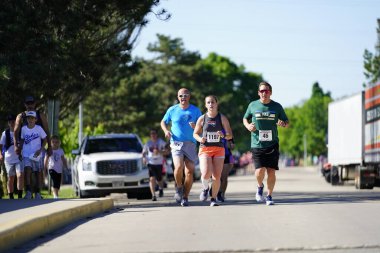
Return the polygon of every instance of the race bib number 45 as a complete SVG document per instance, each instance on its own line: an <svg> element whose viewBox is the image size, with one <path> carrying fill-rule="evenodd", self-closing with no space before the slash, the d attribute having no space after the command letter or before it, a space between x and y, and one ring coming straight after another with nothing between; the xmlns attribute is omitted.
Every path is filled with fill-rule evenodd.
<svg viewBox="0 0 380 253"><path fill-rule="evenodd" d="M208 144L209 143L216 143L220 141L220 135L216 132L207 132L206 136Z"/></svg>
<svg viewBox="0 0 380 253"><path fill-rule="evenodd" d="M270 130L259 130L259 141L272 141L272 131Z"/></svg>

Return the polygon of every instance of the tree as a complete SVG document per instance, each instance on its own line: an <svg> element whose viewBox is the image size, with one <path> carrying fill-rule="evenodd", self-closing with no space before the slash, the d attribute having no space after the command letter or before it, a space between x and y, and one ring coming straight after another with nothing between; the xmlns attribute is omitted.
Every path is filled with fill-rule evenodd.
<svg viewBox="0 0 380 253"><path fill-rule="evenodd" d="M364 74L370 84L374 84L378 81L380 80L380 19L377 20L378 24L377 32L378 34L378 41L376 46L376 50L378 52L375 54L367 50L365 50L364 55L364 70L365 68ZM363 86L367 86L364 83Z"/></svg>
<svg viewBox="0 0 380 253"><path fill-rule="evenodd" d="M48 99L59 99L61 103L61 113L63 117L93 90L99 87L108 78L113 76L120 65L124 65L130 61L132 46L141 29L148 22L144 19L147 13L152 12L152 8L158 5L159 0L132 0L128 1L118 0L105 1L89 0L85 1L81 0L53 1L40 0L22 1L5 0L0 2L0 84L2 88L0 95L1 104L0 109L1 113L8 110L9 105L14 105L14 111L22 110L22 102L25 94L33 94L44 105ZM165 15L167 11L161 10L156 15ZM20 105L14 103L20 100Z"/></svg>
<svg viewBox="0 0 380 253"><path fill-rule="evenodd" d="M318 156L322 154L326 155L327 151L326 144L326 139L328 124L328 105L332 100L330 92L324 92L317 81L312 87L312 93L310 99L306 100L302 105L286 109L286 112L292 127L285 129L279 128L280 148L283 153L297 159L303 157L304 147L303 141L304 135L306 135L308 155L314 156L314 155Z"/></svg>
<svg viewBox="0 0 380 253"><path fill-rule="evenodd" d="M106 132L134 132L142 136L148 135L150 127L160 129L160 122L167 108L177 102L176 98L177 92L181 87L188 87L192 93L191 102L199 107L204 109L204 97L212 93L218 97L222 112L228 117L235 133L246 131L242 123L242 118L247 106L251 100L257 99L257 84L263 79L260 75L245 71L244 66L238 66L226 57L220 56L215 53L210 54L202 60L198 52L192 52L185 49L182 40L177 38L173 39L163 35L157 35L158 41L149 45L148 50L156 56L150 60L137 58L130 68L119 68L118 73L114 78L108 79L100 89L91 93L84 103L85 125L94 126L99 123L103 123ZM250 142L249 133L244 135L236 134L236 141L238 148L244 151L249 149Z"/></svg>

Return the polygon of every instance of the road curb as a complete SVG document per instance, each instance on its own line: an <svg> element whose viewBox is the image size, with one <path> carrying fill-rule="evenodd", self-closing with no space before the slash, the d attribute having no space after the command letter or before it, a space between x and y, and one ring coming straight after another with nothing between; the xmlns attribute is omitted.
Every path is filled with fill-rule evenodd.
<svg viewBox="0 0 380 253"><path fill-rule="evenodd" d="M54 212L45 212L38 215L29 216L6 223L1 225L0 238L0 252L3 252L13 247L40 236L55 230L76 220L94 215L111 209L114 207L114 201L110 198L106 198L102 199L97 199L93 200L89 203L81 203L77 206Z"/></svg>

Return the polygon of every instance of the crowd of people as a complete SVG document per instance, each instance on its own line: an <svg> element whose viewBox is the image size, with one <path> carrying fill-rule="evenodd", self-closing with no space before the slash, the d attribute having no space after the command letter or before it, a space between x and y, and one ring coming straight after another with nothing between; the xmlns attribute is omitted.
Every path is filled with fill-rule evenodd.
<svg viewBox="0 0 380 253"><path fill-rule="evenodd" d="M217 206L226 199L225 195L230 171L234 164L234 157L232 153L234 146L233 132L227 117L219 111L218 98L214 95L207 95L204 100L206 113L202 114L201 109L190 103L191 93L187 88L180 88L177 94L178 103L168 108L160 123L163 132L170 145L158 137L157 129L150 129L150 138L143 148L143 162L148 166L150 179L149 183L153 201L157 201L156 191L158 190L158 197L163 197L164 193L163 168L163 163L166 156L171 155L174 167L175 192L174 199L183 207L189 206L189 196L193 183L193 177L195 166L199 160L201 175L201 182L202 188L199 194L200 201L207 201L210 196L210 206ZM63 169L67 168L67 163L61 148L58 136L50 136L46 116L36 109L36 100L29 95L25 100L26 110L16 116L8 115L8 124L9 128L2 133L0 141L0 162L4 162L8 178L7 186L9 198L13 199L16 193L19 198L36 199L42 198L40 192L43 176L48 172L53 182L52 187L54 198L58 198ZM268 82L261 82L258 87L259 99L251 102L248 106L242 120L245 127L250 133L251 143L251 150L243 154L240 159L241 166L250 166L254 172L257 182L255 198L257 202L264 202L268 205L273 205L274 201L272 197L276 181L276 172L279 168L279 143L277 127L289 127L289 121L282 106L271 99L272 87ZM264 179L267 175L267 193L264 197Z"/></svg>
<svg viewBox="0 0 380 253"><path fill-rule="evenodd" d="M14 199L16 195L20 199L41 199L41 189L44 183L44 175L49 173L53 182L52 189L54 198L58 198L59 191L61 183L62 170L67 168L67 163L63 151L60 147L60 141L58 136L50 137L50 134L45 114L36 109L37 101L31 96L26 96L24 103L26 110L16 115L10 114L7 116L8 128L2 132L0 140L0 162L4 165L7 176L6 182L9 199Z"/></svg>

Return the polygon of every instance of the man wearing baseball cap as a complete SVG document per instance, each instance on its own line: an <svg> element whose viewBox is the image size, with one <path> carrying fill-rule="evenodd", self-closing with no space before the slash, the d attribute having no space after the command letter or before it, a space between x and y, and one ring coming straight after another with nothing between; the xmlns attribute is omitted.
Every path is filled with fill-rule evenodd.
<svg viewBox="0 0 380 253"><path fill-rule="evenodd" d="M33 96L29 95L25 97L24 104L26 109L27 110L17 115L15 125L14 138L15 148L15 152L20 155L20 146L19 148L20 140L20 134L21 128L22 126L27 124L26 117L26 112L31 111L35 111L36 113L36 120L37 118L36 124L41 126L47 135L47 143L48 145L47 152L50 156L52 152L52 150L50 142L50 133L48 125L48 123L46 115L38 110L36 110L36 101Z"/></svg>

